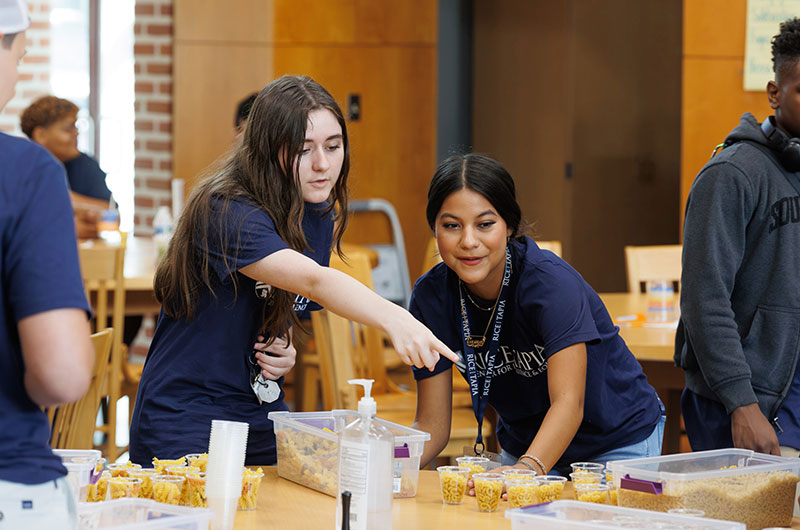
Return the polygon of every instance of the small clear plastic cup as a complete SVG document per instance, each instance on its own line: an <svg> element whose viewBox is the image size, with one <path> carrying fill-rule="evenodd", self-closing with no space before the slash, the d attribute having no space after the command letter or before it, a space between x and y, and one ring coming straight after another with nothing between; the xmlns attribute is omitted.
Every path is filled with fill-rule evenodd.
<svg viewBox="0 0 800 530"><path fill-rule="evenodd" d="M506 493L510 508L516 508L533 504L538 503L538 487L535 481L523 478L521 479L506 477L505 484Z"/></svg>
<svg viewBox="0 0 800 530"><path fill-rule="evenodd" d="M527 480L531 482L534 482L535 477L538 476L536 472L528 469L509 468L503 470L501 472L506 482L510 480Z"/></svg>
<svg viewBox="0 0 800 530"><path fill-rule="evenodd" d="M487 471L490 461L487 457L468 456L456 457L457 466L470 468L469 478L471 478L474 473L484 473Z"/></svg>
<svg viewBox="0 0 800 530"><path fill-rule="evenodd" d="M198 468L194 468L187 466L176 465L178 466L167 466L164 471L168 475L179 476L186 477L189 473L198 471ZM181 496L181 505L189 505L188 481L184 481L182 485Z"/></svg>
<svg viewBox="0 0 800 530"><path fill-rule="evenodd" d="M603 479L603 474L597 472L581 471L570 473L570 479L575 487L574 492L575 493L574 497L577 501L577 485L582 484L601 484Z"/></svg>
<svg viewBox="0 0 800 530"><path fill-rule="evenodd" d="M475 473L472 476L478 508L482 512L491 512L496 511L502 494L504 476L500 473Z"/></svg>
<svg viewBox="0 0 800 530"><path fill-rule="evenodd" d="M242 485L242 491L238 503L238 510L246 511L255 510L257 503L258 492L261 480L264 475L262 468L254 470L245 468L243 472Z"/></svg>
<svg viewBox="0 0 800 530"><path fill-rule="evenodd" d="M436 468L439 475L443 504L457 505L462 504L464 495L466 491L466 487L470 472L470 468L458 466L441 466Z"/></svg>
<svg viewBox="0 0 800 530"><path fill-rule="evenodd" d="M189 466L197 467L202 472L207 472L208 453L194 453L185 455L186 461Z"/></svg>
<svg viewBox="0 0 800 530"><path fill-rule="evenodd" d="M122 476L113 477L108 479L108 495L110 499L129 498L134 498L138 496L138 492L140 488L142 480L138 478Z"/></svg>
<svg viewBox="0 0 800 530"><path fill-rule="evenodd" d="M566 477L551 475L544 475L536 477L535 481L537 485L537 501L540 503L558 500L562 498L565 485L567 480Z"/></svg>
<svg viewBox="0 0 800 530"><path fill-rule="evenodd" d="M153 492L152 477L157 475L155 468L141 468L143 469L129 471L129 476L141 479L142 481L138 495L139 498L153 499Z"/></svg>
<svg viewBox="0 0 800 530"><path fill-rule="evenodd" d="M184 483L186 479L182 476L174 475L157 475L152 477L153 491L153 498L156 502L160 502L168 504L177 505L181 505L181 495Z"/></svg>
<svg viewBox="0 0 800 530"><path fill-rule="evenodd" d="M111 473L108 471L103 471L95 484L89 484L88 488L86 502L97 502L104 501L106 498L108 487L108 481L111 477Z"/></svg>
<svg viewBox="0 0 800 530"><path fill-rule="evenodd" d="M208 502L205 489L206 487L206 472L192 472L187 475L189 498L189 505L193 507L208 507Z"/></svg>
<svg viewBox="0 0 800 530"><path fill-rule="evenodd" d="M603 473L605 467L603 464L594 462L575 462L570 465L573 472L577 472L584 471L598 473Z"/></svg>
<svg viewBox="0 0 800 530"><path fill-rule="evenodd" d="M609 504L609 486L605 484L593 483L579 483L575 485L576 497L578 501L595 503L598 504Z"/></svg>
<svg viewBox="0 0 800 530"><path fill-rule="evenodd" d="M142 466L131 462L128 462L123 464L118 463L110 464L107 467L112 477L126 477L130 476L129 472L133 470L138 470L142 468Z"/></svg>

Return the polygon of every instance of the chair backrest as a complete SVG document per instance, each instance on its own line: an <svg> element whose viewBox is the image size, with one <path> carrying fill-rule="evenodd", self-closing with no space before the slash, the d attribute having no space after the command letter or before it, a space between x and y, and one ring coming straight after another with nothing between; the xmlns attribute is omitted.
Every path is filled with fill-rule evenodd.
<svg viewBox="0 0 800 530"><path fill-rule="evenodd" d="M562 257L562 244L560 240L536 240L536 243L539 248L553 252L557 257Z"/></svg>
<svg viewBox="0 0 800 530"><path fill-rule="evenodd" d="M320 356L320 368L323 391L323 407L350 409L356 408L358 399L355 387L347 382L351 379L366 375L357 373L356 366L356 324L327 310L323 310L312 313L312 323L317 350ZM332 402L325 404L326 394Z"/></svg>
<svg viewBox="0 0 800 530"><path fill-rule="evenodd" d="M640 293L645 291L644 283L650 280L670 280L679 284L681 275L681 265L682 245L655 245L653 246L625 246L625 252L628 286L628 291L632 293Z"/></svg>
<svg viewBox="0 0 800 530"><path fill-rule="evenodd" d="M110 316L112 332L111 347L108 363L107 393L109 400L107 419L107 443L106 454L112 461L117 458L119 451L114 441L116 432L116 403L120 396L123 375L122 368L125 295L124 280L124 261L125 247L124 240L122 245L93 244L89 246L83 245L79 247L79 257L83 279L87 294L95 314L94 332L107 328Z"/></svg>
<svg viewBox="0 0 800 530"><path fill-rule="evenodd" d="M58 449L91 449L98 409L102 398L101 392L107 376L107 366L112 340L112 330L108 328L91 336L95 357L89 388L82 398L75 402L48 409L48 417L51 423L51 447Z"/></svg>
<svg viewBox="0 0 800 530"><path fill-rule="evenodd" d="M358 377L366 377L374 379L373 392L376 395L388 392L392 386L387 373L383 355L383 335L379 329L349 321L352 329L351 354L354 371ZM352 251L346 255L347 262L342 261L336 254L331 256L330 267L345 273L354 278L369 288L373 290L372 271L369 255L362 252ZM326 376L323 371L322 378ZM325 392L323 388L323 401Z"/></svg>
<svg viewBox="0 0 800 530"><path fill-rule="evenodd" d="M441 257L439 254L437 242L435 237L431 237L428 242L426 247L421 274L422 275L429 271L434 266L442 261Z"/></svg>

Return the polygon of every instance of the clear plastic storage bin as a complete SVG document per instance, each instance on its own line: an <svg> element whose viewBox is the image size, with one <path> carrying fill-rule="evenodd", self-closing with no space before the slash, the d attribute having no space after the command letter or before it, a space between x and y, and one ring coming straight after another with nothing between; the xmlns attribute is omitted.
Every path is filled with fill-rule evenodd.
<svg viewBox="0 0 800 530"><path fill-rule="evenodd" d="M675 530L744 530L745 525L735 522L658 513L644 510L566 500L551 502L508 510L504 514L512 521L511 530L542 530L599 529L616 530L623 528L649 530L664 528Z"/></svg>
<svg viewBox="0 0 800 530"><path fill-rule="evenodd" d="M193 530L207 530L214 514L214 510L169 505L146 499L139 499L130 498L107 501L102 503L79 503L78 514L78 530L103 529L125 530L132 529L170 529Z"/></svg>
<svg viewBox="0 0 800 530"><path fill-rule="evenodd" d="M323 412L299 412L277 411L269 412L267 417L274 422L277 448L277 466L279 476L332 496L336 496L338 484L338 434L347 425L359 417L355 410L335 410ZM394 436L395 446L393 473L394 497L412 497L416 495L419 475L419 464L425 441L430 440L430 434L378 418L376 419L391 430Z"/></svg>
<svg viewBox="0 0 800 530"><path fill-rule="evenodd" d="M795 492L800 473L800 459L773 456L742 449L724 449L718 450L609 462L608 466L613 472L614 482L618 489L618 505L664 512L676 508L698 509L705 512L706 517L744 522L749 530L759 530L766 527L790 526L796 498Z"/></svg>
<svg viewBox="0 0 800 530"><path fill-rule="evenodd" d="M68 473L67 480L74 492L77 502L83 502L87 500L88 487L90 483L95 483L99 477L100 473L95 471L96 462L101 458L101 451L94 450L54 449L53 452L60 457Z"/></svg>

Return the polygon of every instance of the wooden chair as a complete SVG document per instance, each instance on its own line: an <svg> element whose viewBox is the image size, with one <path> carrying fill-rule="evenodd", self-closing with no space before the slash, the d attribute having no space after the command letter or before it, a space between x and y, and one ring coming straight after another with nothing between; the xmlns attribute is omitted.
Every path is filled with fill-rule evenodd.
<svg viewBox="0 0 800 530"><path fill-rule="evenodd" d="M554 253L557 257L562 257L562 244L560 240L536 240L537 246L541 249L548 250Z"/></svg>
<svg viewBox="0 0 800 530"><path fill-rule="evenodd" d="M359 396L356 388L347 382L357 377L371 377L369 371L359 364L359 358L362 354L357 343L361 340L364 326L325 310L311 314L320 357L320 366L323 374L327 374L324 393L332 396L333 408L356 409ZM464 446L473 446L478 427L470 403L469 407L453 405L451 423L450 441L439 456L443 457L462 456ZM409 426L413 424L416 410L416 397L414 393L397 394L372 392L376 401L379 416L390 421ZM494 433L492 422L486 418L481 429L485 440L493 439Z"/></svg>
<svg viewBox="0 0 800 530"><path fill-rule="evenodd" d="M101 446L109 461L114 461L125 449L116 446L117 402L120 397L122 375L123 350L122 337L124 325L124 304L125 296L123 272L125 247L100 244L79 247L79 256L82 274L88 298L93 301L93 308L95 313L94 332L106 328L109 316L112 323L111 349L108 361L108 373L102 394L107 398L107 421L97 429L106 434L106 443Z"/></svg>
<svg viewBox="0 0 800 530"><path fill-rule="evenodd" d="M112 330L108 328L91 336L92 343L95 351L95 360L89 388L82 398L75 402L55 407L50 407L47 411L51 426L51 447L58 449L90 449L94 446L92 441L98 409L102 398L101 392L106 380L108 360L112 342Z"/></svg>
<svg viewBox="0 0 800 530"><path fill-rule="evenodd" d="M655 246L625 246L625 252L628 287L628 291L632 293L640 293L645 292L645 282L652 280L671 280L680 286L682 245L657 245Z"/></svg>

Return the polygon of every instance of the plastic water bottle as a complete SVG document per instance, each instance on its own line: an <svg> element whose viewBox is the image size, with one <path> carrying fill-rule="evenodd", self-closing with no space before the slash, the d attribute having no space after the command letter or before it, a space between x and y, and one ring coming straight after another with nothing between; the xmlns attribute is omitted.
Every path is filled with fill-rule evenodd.
<svg viewBox="0 0 800 530"><path fill-rule="evenodd" d="M676 304L673 283L668 280L651 280L646 282L647 298L648 307L647 316L647 320L653 322L667 322L675 320L676 316Z"/></svg>
<svg viewBox="0 0 800 530"><path fill-rule="evenodd" d="M364 385L365 394L358 404L359 418L347 426L342 432L339 438L339 480L337 501L336 529L342 528L343 520L342 493L348 490L351 494L349 523L352 530L390 530L392 526L392 508L393 490L392 469L394 450L394 437L390 430L376 421L376 401L370 396L373 380L355 379L348 383Z"/></svg>
<svg viewBox="0 0 800 530"><path fill-rule="evenodd" d="M165 206L161 206L157 211L153 221L153 226L154 230L153 237L156 246L158 259L160 259L164 256L172 234L173 227L173 223L169 208Z"/></svg>

